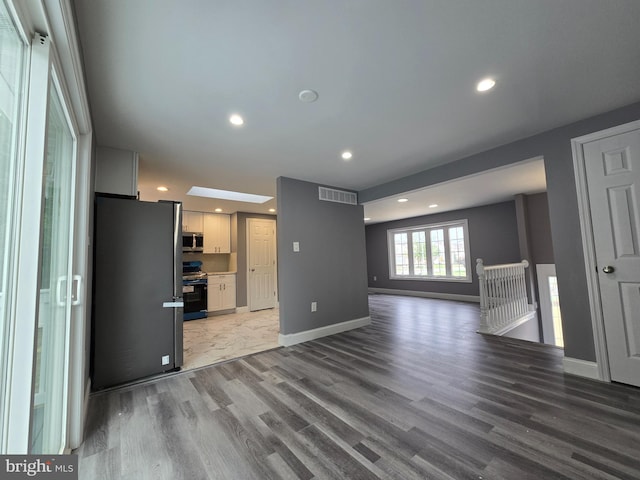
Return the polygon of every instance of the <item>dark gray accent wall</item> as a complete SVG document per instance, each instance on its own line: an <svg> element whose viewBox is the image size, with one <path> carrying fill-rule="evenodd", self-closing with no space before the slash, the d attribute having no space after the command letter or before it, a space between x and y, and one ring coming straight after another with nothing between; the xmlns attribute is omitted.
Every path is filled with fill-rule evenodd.
<svg viewBox="0 0 640 480"><path fill-rule="evenodd" d="M530 250L532 263L537 264L554 264L554 257L551 230L551 224L548 205L547 192L536 194L526 195L525 200L527 211L528 228L530 240Z"/></svg>
<svg viewBox="0 0 640 480"><path fill-rule="evenodd" d="M640 119L640 102L630 105L505 145L374 187L359 192L359 201L366 202L494 168L541 156L545 164L551 231L563 320L563 328L566 356L589 361L595 361L595 347L588 299L588 294L581 235L570 139Z"/></svg>
<svg viewBox="0 0 640 480"><path fill-rule="evenodd" d="M367 264L368 282L370 287L391 289L477 296L479 292L478 280L475 271L476 258L482 258L486 265L517 262L521 260L519 256L518 237L514 202L510 201L491 205L424 216L370 225L366 227ZM387 242L387 231L391 229L431 224L464 219L468 220L470 254L472 275L472 283L437 281L407 280L390 279Z"/></svg>
<svg viewBox="0 0 640 480"><path fill-rule="evenodd" d="M252 218L275 220L278 218L274 215L249 213L243 212L237 212L234 217L236 222L232 221L232 230L235 234L235 237L232 233L232 251L237 251L236 295L237 307L248 306L247 291L247 279L248 271L247 264L248 260L247 255L247 238L246 231L247 219ZM234 250L234 244L236 249Z"/></svg>
<svg viewBox="0 0 640 480"><path fill-rule="evenodd" d="M362 205L349 205L323 201L318 198L318 184L282 177L277 179L277 206L278 210L277 233L278 277L280 308L280 333L291 334L369 316L367 289L364 214ZM299 242L300 252L293 252L293 242ZM311 312L311 304L317 301L317 312Z"/></svg>

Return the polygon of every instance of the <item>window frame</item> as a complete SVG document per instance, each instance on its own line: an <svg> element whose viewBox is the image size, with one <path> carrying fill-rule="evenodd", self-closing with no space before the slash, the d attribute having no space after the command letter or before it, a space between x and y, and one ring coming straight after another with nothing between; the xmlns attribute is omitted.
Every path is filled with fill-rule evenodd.
<svg viewBox="0 0 640 480"><path fill-rule="evenodd" d="M398 280L439 281L465 283L472 283L472 277L468 222L467 219L449 221L420 225L395 228L387 230L387 243L389 274L389 279ZM448 229L452 227L462 227L464 238L465 263L466 275L465 277L451 275L451 252ZM431 255L431 246L430 235L431 231L442 229L444 233L446 276L434 276ZM430 273L429 275L414 275L413 248L413 237L412 232L421 231L425 232L427 268ZM395 246L394 235L403 233L407 234L407 238L409 262L409 275L396 274L395 253Z"/></svg>

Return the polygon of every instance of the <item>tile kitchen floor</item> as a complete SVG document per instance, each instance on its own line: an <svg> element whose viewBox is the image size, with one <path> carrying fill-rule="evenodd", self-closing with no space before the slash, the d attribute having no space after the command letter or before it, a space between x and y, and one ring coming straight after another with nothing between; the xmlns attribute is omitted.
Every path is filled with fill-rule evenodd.
<svg viewBox="0 0 640 480"><path fill-rule="evenodd" d="M278 347L279 319L279 310L275 308L253 312L237 313L214 316L203 319L192 320L184 322L184 364L181 370L189 370Z"/></svg>

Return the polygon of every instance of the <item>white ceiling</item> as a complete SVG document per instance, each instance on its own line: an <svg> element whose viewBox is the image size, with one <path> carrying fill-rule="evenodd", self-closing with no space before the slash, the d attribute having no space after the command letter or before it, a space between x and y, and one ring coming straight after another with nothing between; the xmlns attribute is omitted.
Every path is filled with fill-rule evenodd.
<svg viewBox="0 0 640 480"><path fill-rule="evenodd" d="M275 205L275 200L259 206L183 196L192 185L275 196L277 176L286 176L349 189L360 190L640 100L640 3L636 0L395 0L190 0L75 0L97 144L140 152L139 188L143 199L173 198L185 201L185 208L262 212ZM492 91L479 95L474 89L476 81L492 75L498 83ZM299 102L298 91L309 88L320 93L316 103ZM228 118L234 111L243 115L246 123L240 128L229 125ZM343 149L353 150L354 158L346 163L339 156ZM164 183L171 191L160 195L154 188Z"/></svg>
<svg viewBox="0 0 640 480"><path fill-rule="evenodd" d="M441 213L475 206L486 205L510 200L520 193L532 194L546 191L546 180L543 158L537 158L508 166L461 178L378 200L365 203L364 208L366 224L370 224L430 214ZM408 200L404 203L397 202L400 198Z"/></svg>

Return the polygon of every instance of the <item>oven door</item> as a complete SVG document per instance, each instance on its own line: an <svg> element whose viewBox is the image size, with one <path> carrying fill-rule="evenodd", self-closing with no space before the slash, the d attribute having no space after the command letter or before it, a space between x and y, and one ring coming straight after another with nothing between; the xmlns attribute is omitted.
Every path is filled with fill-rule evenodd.
<svg viewBox="0 0 640 480"><path fill-rule="evenodd" d="M183 281L184 320L190 320L200 318L205 318L207 315L207 283L206 279L195 280Z"/></svg>

